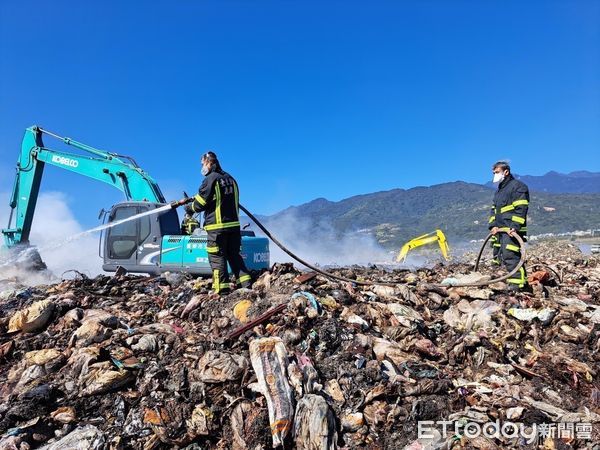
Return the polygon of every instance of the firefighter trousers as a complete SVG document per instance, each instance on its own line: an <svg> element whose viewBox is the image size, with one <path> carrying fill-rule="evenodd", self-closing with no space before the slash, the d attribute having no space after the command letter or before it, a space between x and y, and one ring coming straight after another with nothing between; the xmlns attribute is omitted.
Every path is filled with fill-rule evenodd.
<svg viewBox="0 0 600 450"><path fill-rule="evenodd" d="M501 264L500 256L501 250L501 246L498 234L491 236L490 244L492 248L493 255L491 260L492 264L499 265Z"/></svg>
<svg viewBox="0 0 600 450"><path fill-rule="evenodd" d="M507 270L510 272L518 265L521 257L520 247L517 240L506 233L497 233L497 237L500 244L498 256ZM511 278L507 279L507 282L522 288L526 285L527 281L525 266L523 265Z"/></svg>
<svg viewBox="0 0 600 450"><path fill-rule="evenodd" d="M207 250L213 277L213 290L217 293L224 293L230 290L232 287L229 280L228 263L236 280L237 287L251 287L251 277L240 253L241 249L241 235L238 229L233 231L208 232Z"/></svg>

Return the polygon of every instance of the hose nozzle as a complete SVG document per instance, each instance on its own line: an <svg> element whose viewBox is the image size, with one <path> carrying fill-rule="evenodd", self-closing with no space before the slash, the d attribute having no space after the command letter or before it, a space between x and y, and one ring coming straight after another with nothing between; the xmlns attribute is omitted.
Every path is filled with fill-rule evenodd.
<svg viewBox="0 0 600 450"><path fill-rule="evenodd" d="M192 202L194 199L191 197L187 198L184 198L180 200L176 201L172 201L170 204L170 206L174 209Z"/></svg>

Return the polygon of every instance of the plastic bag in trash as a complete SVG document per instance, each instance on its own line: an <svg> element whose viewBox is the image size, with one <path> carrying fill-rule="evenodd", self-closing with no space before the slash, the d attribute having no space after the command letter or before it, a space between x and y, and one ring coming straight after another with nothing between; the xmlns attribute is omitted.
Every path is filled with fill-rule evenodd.
<svg viewBox="0 0 600 450"><path fill-rule="evenodd" d="M292 426L294 414L294 400L292 389L288 382L287 377L288 358L285 346L280 338L274 337L272 338L262 338L251 341L249 347L251 362L258 379L258 383L262 393L266 397L269 414L269 418L273 443L273 448L282 445Z"/></svg>
<svg viewBox="0 0 600 450"><path fill-rule="evenodd" d="M77 428L73 431L54 443L43 446L38 450L93 450L105 448L106 442L104 434L96 427L92 425L88 425Z"/></svg>
<svg viewBox="0 0 600 450"><path fill-rule="evenodd" d="M302 450L333 450L337 448L337 436L335 422L335 417L324 398L318 395L312 394L308 394L298 402L294 423L294 439L297 449Z"/></svg>
<svg viewBox="0 0 600 450"><path fill-rule="evenodd" d="M35 331L45 326L51 317L54 310L54 305L51 300L44 300L34 303L29 307L16 312L11 318L9 322L8 332L22 331L27 332Z"/></svg>

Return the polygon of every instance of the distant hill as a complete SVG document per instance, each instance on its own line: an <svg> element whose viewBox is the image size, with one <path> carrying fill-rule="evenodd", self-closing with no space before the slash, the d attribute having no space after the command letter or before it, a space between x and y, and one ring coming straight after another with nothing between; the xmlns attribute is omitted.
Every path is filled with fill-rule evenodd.
<svg viewBox="0 0 600 450"><path fill-rule="evenodd" d="M580 171L573 172L567 174L551 171L542 176L518 175L514 176L528 185L531 191L554 193L600 193L600 173L596 172ZM493 185L490 181L486 186L493 187Z"/></svg>
<svg viewBox="0 0 600 450"><path fill-rule="evenodd" d="M399 189L356 196L336 202L320 198L299 206L291 207L265 219L268 224L275 227L282 223L302 224L298 232L306 234L300 239L310 239L311 230L326 228L330 230L333 239L337 235L363 233L374 235L379 243L388 248L396 248L410 238L441 228L452 241L462 241L486 237L489 213L494 191L486 186L458 181L426 187L417 187L407 190ZM532 192L528 220L530 234L553 233L600 228L600 194L555 194L543 192Z"/></svg>

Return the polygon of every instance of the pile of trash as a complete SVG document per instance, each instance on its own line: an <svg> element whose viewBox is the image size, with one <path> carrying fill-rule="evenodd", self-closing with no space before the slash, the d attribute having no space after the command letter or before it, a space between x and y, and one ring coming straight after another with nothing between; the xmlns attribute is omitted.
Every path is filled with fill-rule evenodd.
<svg viewBox="0 0 600 450"><path fill-rule="evenodd" d="M210 281L177 274L149 277L125 275L90 279L84 276L50 285L24 288L13 282L0 293L0 449L168 449L248 449L289 448L306 449L591 448L600 438L600 263L591 257L560 257L564 245L556 242L554 251L542 246L543 258L533 248L530 278L534 293L510 293L502 283L480 288L441 286L444 278L471 276L468 264L451 263L414 271L356 267L340 268L333 272L358 281L379 280L402 283L394 287L333 281L315 273L298 271L292 264L276 264L256 280L252 290L242 289L221 298L210 293Z"/></svg>

